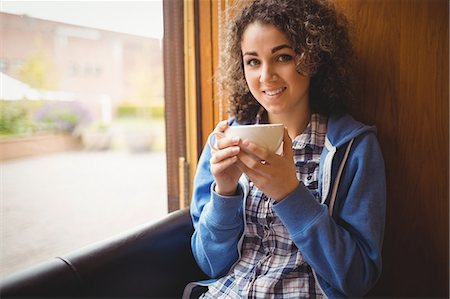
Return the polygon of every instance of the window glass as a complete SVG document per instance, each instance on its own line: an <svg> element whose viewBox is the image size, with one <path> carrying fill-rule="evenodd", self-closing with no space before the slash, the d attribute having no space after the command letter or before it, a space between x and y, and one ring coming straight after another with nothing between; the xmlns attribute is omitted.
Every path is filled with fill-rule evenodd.
<svg viewBox="0 0 450 299"><path fill-rule="evenodd" d="M0 101L0 153L2 173L0 257L0 276L6 275L124 231L142 223L159 219L167 213L167 200L162 43L162 1L148 1L130 2L2 1L1 23L2 49L0 53L1 88Z"/></svg>

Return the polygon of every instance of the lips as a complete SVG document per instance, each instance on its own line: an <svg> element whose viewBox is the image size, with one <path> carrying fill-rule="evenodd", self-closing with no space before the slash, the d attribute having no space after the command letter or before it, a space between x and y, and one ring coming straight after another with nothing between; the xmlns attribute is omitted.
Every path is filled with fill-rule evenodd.
<svg viewBox="0 0 450 299"><path fill-rule="evenodd" d="M263 91L263 93L265 93L267 95L271 96L275 96L281 93L285 90L286 90L286 87L282 87L280 88L268 90Z"/></svg>

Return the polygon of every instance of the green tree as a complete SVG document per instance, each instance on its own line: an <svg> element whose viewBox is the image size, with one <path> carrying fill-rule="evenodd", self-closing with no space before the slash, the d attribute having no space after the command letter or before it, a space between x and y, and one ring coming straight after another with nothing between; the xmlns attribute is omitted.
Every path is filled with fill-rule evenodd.
<svg viewBox="0 0 450 299"><path fill-rule="evenodd" d="M34 88L41 89L55 89L57 85L54 79L54 71L53 64L50 59L47 58L45 51L41 45L43 43L38 39L36 43L35 51L27 57L24 63L18 71L18 75L21 80Z"/></svg>

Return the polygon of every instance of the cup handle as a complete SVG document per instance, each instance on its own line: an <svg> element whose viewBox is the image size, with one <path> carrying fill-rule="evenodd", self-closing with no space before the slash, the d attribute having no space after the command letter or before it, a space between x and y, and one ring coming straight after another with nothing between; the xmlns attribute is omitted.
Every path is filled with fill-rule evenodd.
<svg viewBox="0 0 450 299"><path fill-rule="evenodd" d="M212 149L216 151L220 150L216 147L216 146L215 142L214 142L212 137L218 135L216 136L224 137L225 135L225 134L221 132L214 131L210 133L207 139L207 143L210 147Z"/></svg>

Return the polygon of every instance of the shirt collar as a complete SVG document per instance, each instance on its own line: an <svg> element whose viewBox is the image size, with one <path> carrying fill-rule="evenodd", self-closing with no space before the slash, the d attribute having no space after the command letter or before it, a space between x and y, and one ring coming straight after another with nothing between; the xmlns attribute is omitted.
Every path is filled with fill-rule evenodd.
<svg viewBox="0 0 450 299"><path fill-rule="evenodd" d="M327 117L319 114L315 113L311 115L311 119L303 133L295 137L292 144L292 148L295 150L299 150L303 149L308 145L320 147L324 147L327 125Z"/></svg>

